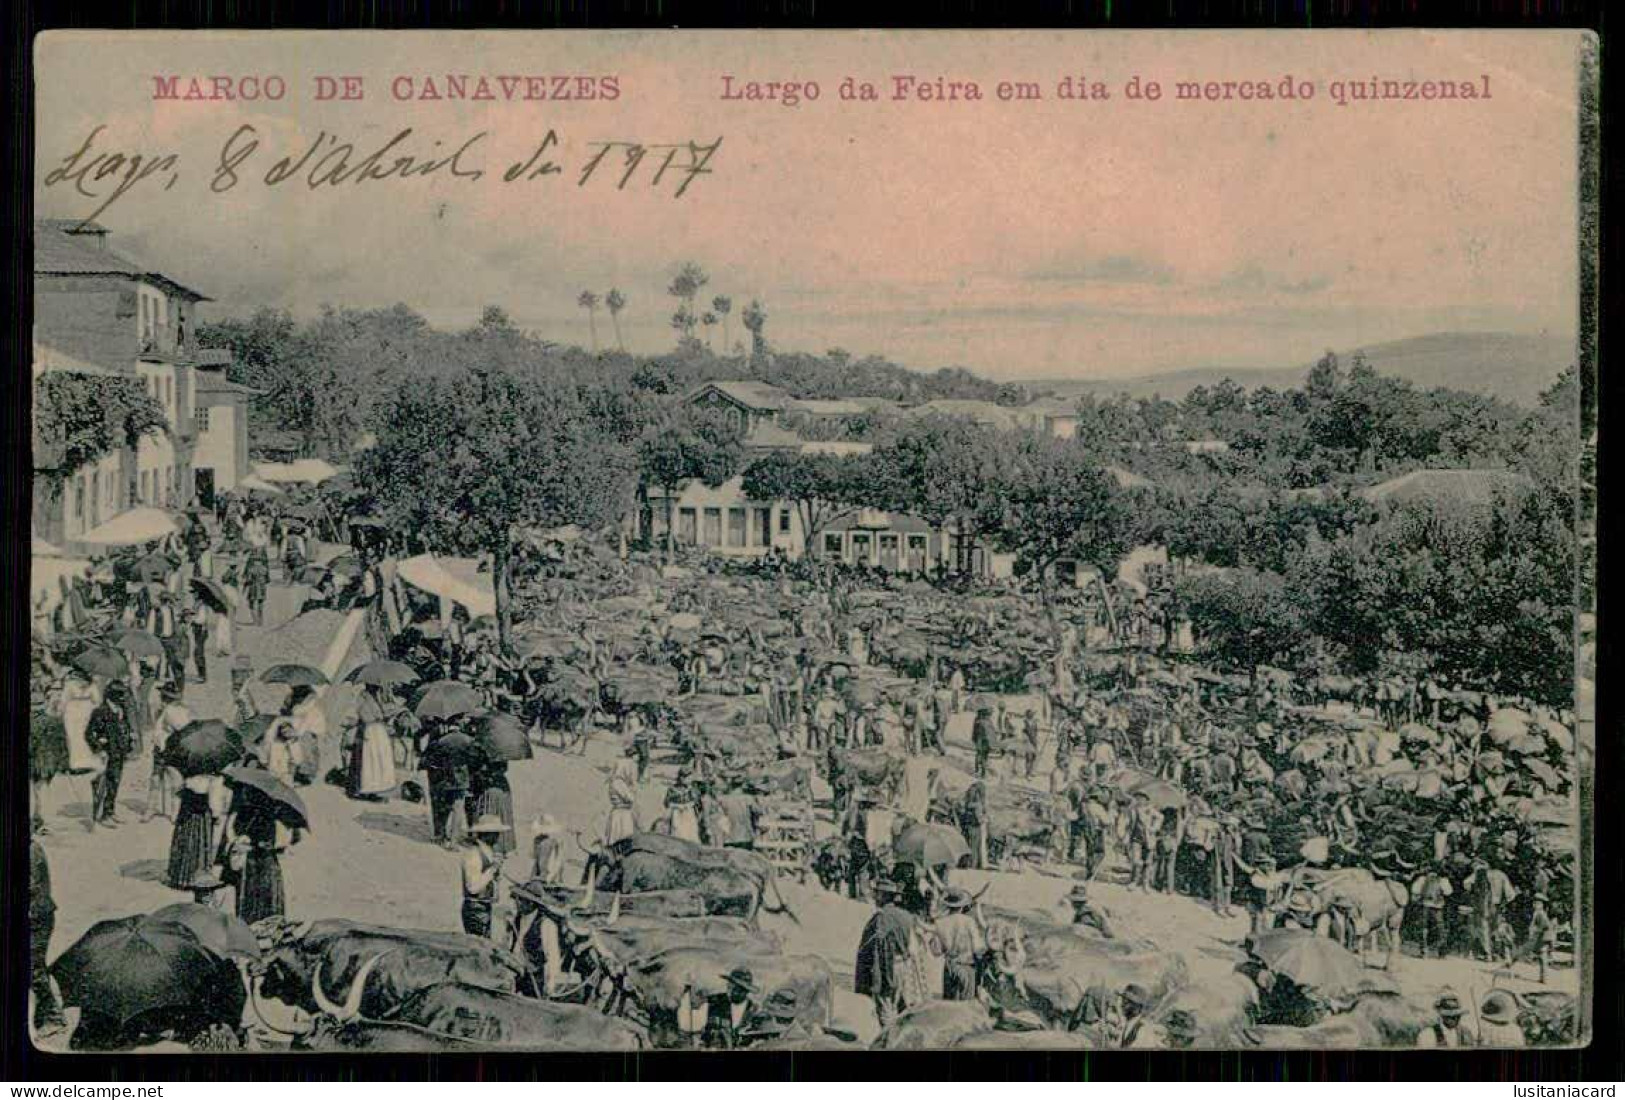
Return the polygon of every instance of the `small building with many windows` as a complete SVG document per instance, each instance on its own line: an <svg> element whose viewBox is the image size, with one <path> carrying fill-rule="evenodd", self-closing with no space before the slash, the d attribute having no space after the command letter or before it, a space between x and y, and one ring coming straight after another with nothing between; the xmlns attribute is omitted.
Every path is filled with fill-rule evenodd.
<svg viewBox="0 0 1625 1100"><path fill-rule="evenodd" d="M252 472L249 450L248 424L249 404L259 391L227 379L225 368L230 359L229 352L202 351L195 381L197 439L193 460L194 489L197 501L204 507L212 507L218 494L234 490L242 479Z"/></svg>

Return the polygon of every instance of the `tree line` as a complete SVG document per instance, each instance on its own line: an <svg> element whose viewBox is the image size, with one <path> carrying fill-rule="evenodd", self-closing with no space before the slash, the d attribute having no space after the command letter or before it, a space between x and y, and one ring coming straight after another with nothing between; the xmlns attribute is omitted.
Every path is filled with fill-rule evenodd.
<svg viewBox="0 0 1625 1100"><path fill-rule="evenodd" d="M662 356L592 353L523 332L498 308L463 332L440 332L410 310L328 310L308 324L271 312L212 327L205 340L234 348L240 380L263 391L261 415L310 439L315 453L338 453L368 427L379 442L356 463L370 506L446 551L485 554L498 564L498 600L506 630L505 562L517 530L571 523L600 526L660 508L669 534L671 498L692 478L718 487L737 475L750 499L783 501L795 510L812 554L829 524L860 507L907 513L1013 557L1018 580L1052 590L1058 561L1087 562L1110 578L1128 548L1147 543L1168 547L1176 582L1150 598L1159 615L1190 623L1210 659L1244 668L1266 663L1355 675L1406 670L1562 702L1572 684L1574 591L1591 583L1572 520L1587 494L1580 443L1590 390L1571 369L1530 410L1454 390L1420 390L1355 358L1347 370L1328 354L1299 388L1245 391L1229 383L1195 390L1182 401L1086 398L1078 403L1076 438L994 430L963 419L867 413L824 433L871 442L868 454L748 452L734 421L682 405L681 394L704 381L743 376L776 383L800 397L869 395L913 402L946 395L1012 401L1008 389L953 371L922 375L841 353L718 356L684 328L706 285L681 276L672 286L680 348ZM1430 468L1496 468L1511 479L1481 500L1372 503L1358 490L1406 471ZM1212 439L1224 448L1186 446Z"/></svg>

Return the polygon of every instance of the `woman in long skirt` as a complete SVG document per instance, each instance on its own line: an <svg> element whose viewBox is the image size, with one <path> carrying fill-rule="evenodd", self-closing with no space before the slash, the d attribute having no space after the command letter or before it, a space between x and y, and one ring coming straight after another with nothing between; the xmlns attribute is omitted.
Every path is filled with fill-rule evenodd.
<svg viewBox="0 0 1625 1100"><path fill-rule="evenodd" d="M62 690L61 711L69 760L69 770L75 774L100 773L103 767L100 757L92 751L85 738L91 715L101 701L101 692L88 676L76 669L69 673Z"/></svg>
<svg viewBox="0 0 1625 1100"><path fill-rule="evenodd" d="M487 761L471 767L468 820L474 822L486 817L497 817L507 829L504 833L490 835L488 842L498 855L507 855L515 849L514 819L512 798L506 761Z"/></svg>
<svg viewBox="0 0 1625 1100"><path fill-rule="evenodd" d="M273 811L263 798L240 789L237 794L230 824L235 848L240 851L240 869L236 871L236 914L247 925L286 914L286 901L280 856L288 842L297 842L297 832L290 837L287 828L277 821Z"/></svg>
<svg viewBox="0 0 1625 1100"><path fill-rule="evenodd" d="M389 722L390 716L379 685L368 685L357 706L357 724L350 747L348 789L352 797L374 800L392 790L397 784L395 772Z"/></svg>
<svg viewBox="0 0 1625 1100"><path fill-rule="evenodd" d="M379 801L397 786L390 726L382 722L367 722L359 729L352 747L351 770L351 792L355 797Z"/></svg>
<svg viewBox="0 0 1625 1100"><path fill-rule="evenodd" d="M213 837L214 815L210 797L212 781L210 776L194 776L184 780L178 799L179 806L173 830L165 882L173 889L190 891L197 874L213 864Z"/></svg>

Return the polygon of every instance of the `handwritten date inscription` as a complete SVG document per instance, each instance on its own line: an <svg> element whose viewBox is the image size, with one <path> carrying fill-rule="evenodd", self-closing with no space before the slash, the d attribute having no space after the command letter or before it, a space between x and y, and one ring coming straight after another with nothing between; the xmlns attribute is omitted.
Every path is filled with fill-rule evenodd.
<svg viewBox="0 0 1625 1100"><path fill-rule="evenodd" d="M495 153L496 138L482 130L459 140L427 138L408 126L382 141L362 142L323 130L301 148L283 153L267 149L257 128L244 123L225 140L206 172L208 190L224 195L244 184L300 188L312 191L434 177L473 183L488 178L509 185L555 177L573 179L576 187L600 186L620 191L647 189L681 199L699 178L713 173L712 163L723 140L655 143L627 140L597 140L583 143L581 153L571 153L556 130L549 129L518 158ZM64 157L44 178L46 188L63 186L100 204L85 219L94 220L120 199L138 190L171 190L182 176L181 156L173 151L139 152L98 146L105 128L97 125L75 150Z"/></svg>

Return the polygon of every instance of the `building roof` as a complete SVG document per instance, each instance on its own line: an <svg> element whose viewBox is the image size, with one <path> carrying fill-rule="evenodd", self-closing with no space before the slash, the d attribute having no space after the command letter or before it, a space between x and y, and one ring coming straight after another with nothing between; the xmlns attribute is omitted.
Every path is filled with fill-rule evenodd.
<svg viewBox="0 0 1625 1100"><path fill-rule="evenodd" d="M1476 504L1489 504L1499 495L1524 491L1532 487L1529 479L1512 471L1492 469L1425 469L1415 471L1360 490L1357 495L1371 502L1454 501Z"/></svg>
<svg viewBox="0 0 1625 1100"><path fill-rule="evenodd" d="M737 403L753 411L776 412L793 406L795 402L786 391L767 383L747 380L710 381L693 391L686 400L692 401L711 390L715 390Z"/></svg>
<svg viewBox="0 0 1625 1100"><path fill-rule="evenodd" d="M198 370L195 374L195 389L198 394L237 395L260 395L262 391L230 380L220 370Z"/></svg>
<svg viewBox="0 0 1625 1100"><path fill-rule="evenodd" d="M743 441L745 447L763 449L802 449L804 442L799 435L771 421L755 423Z"/></svg>
<svg viewBox="0 0 1625 1100"><path fill-rule="evenodd" d="M197 301L209 301L208 297L109 247L107 243L108 230L95 222L82 222L69 219L40 219L35 222L34 242L34 274L46 276L118 276L152 283L171 293Z"/></svg>
<svg viewBox="0 0 1625 1100"><path fill-rule="evenodd" d="M1057 397L1042 397L1034 400L1022 407L1022 411L1053 417L1060 416L1076 417L1078 413L1077 404Z"/></svg>
<svg viewBox="0 0 1625 1100"><path fill-rule="evenodd" d="M38 375L50 372L66 372L87 375L115 377L128 376L124 373L105 366L93 364L69 355L35 338L32 347L33 374Z"/></svg>
<svg viewBox="0 0 1625 1100"><path fill-rule="evenodd" d="M857 416L866 414L870 409L857 401L842 399L794 399L792 407L796 410L814 416Z"/></svg>
<svg viewBox="0 0 1625 1100"><path fill-rule="evenodd" d="M1023 421L1017 411L988 401L965 399L939 399L906 409L907 415L916 417L934 415L967 418L987 426L1004 429L1011 429L1021 426Z"/></svg>
<svg viewBox="0 0 1625 1100"><path fill-rule="evenodd" d="M874 445L868 442L846 440L848 441L809 441L802 444L800 450L802 454L827 454L839 456L861 455L871 453Z"/></svg>

